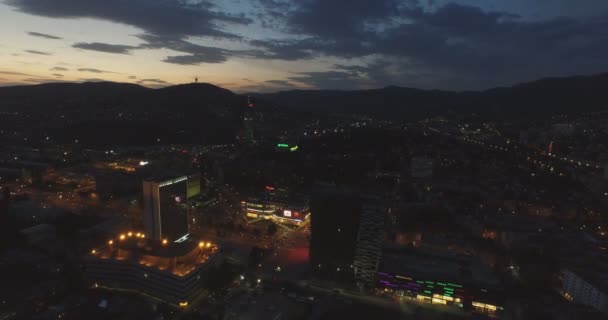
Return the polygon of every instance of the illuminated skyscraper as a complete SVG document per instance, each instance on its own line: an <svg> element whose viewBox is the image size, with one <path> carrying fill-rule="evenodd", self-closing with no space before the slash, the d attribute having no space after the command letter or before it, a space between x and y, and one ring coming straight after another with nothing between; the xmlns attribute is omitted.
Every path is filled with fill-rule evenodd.
<svg viewBox="0 0 608 320"><path fill-rule="evenodd" d="M146 230L146 236L151 239L162 241L166 240L169 242L180 242L186 240L189 234L188 201L188 176L181 176L167 179L150 179L143 182L144 219Z"/></svg>

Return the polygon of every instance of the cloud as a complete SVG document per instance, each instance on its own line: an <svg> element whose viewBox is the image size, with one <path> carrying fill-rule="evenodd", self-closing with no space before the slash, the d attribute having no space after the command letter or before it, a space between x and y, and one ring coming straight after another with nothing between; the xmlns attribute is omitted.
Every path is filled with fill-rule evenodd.
<svg viewBox="0 0 608 320"><path fill-rule="evenodd" d="M179 39L168 37L147 34L138 36L147 43L141 45L141 48L148 49L170 49L175 51L188 53L184 55L169 56L162 60L168 63L186 65L196 65L202 63L218 63L226 61L230 51L225 49L200 45Z"/></svg>
<svg viewBox="0 0 608 320"><path fill-rule="evenodd" d="M292 86L292 84L287 80L266 80L265 83L273 85L282 86Z"/></svg>
<svg viewBox="0 0 608 320"><path fill-rule="evenodd" d="M230 15L219 11L207 1L177 1L155 0L132 0L128 1L120 0L58 0L50 1L28 0L7 0L5 3L25 13L54 18L95 18L129 25L145 30L146 33L178 37L193 36L210 36L215 37L238 38L238 36L224 31L217 24L224 23L245 25L251 23L251 20L243 16Z"/></svg>
<svg viewBox="0 0 608 320"><path fill-rule="evenodd" d="M148 79L143 79L139 80L136 82L137 84L149 87L156 88L160 88L165 87L171 85L171 83L161 79L156 79L150 78Z"/></svg>
<svg viewBox="0 0 608 320"><path fill-rule="evenodd" d="M54 67L49 70L54 71L69 71L69 69L68 68L60 67Z"/></svg>
<svg viewBox="0 0 608 320"><path fill-rule="evenodd" d="M128 79L137 79L137 77L132 75L133 76L129 76Z"/></svg>
<svg viewBox="0 0 608 320"><path fill-rule="evenodd" d="M130 54L131 50L139 48L134 46L124 45L111 44L95 42L91 43L80 42L72 45L72 47L81 49L86 50L96 51L108 53L121 54Z"/></svg>
<svg viewBox="0 0 608 320"><path fill-rule="evenodd" d="M164 0L132 0L128 1L118 0L55 0L51 3L46 1L30 0L6 0L7 4L25 13L54 18L95 18L125 24L139 28L143 30L142 38L151 41L140 48L155 49L166 48L185 53L186 54L166 57L163 61L170 63L187 65L205 63L218 63L226 61L231 52L220 48L208 47L194 44L185 40L191 37L211 37L215 39L225 39L240 40L241 36L227 31L227 26L236 25L247 25L253 22L251 18L246 17L242 14L232 14L220 11L218 7L207 1L193 0L170 1ZM78 48L113 53L126 54L137 47L96 43L78 43L73 46Z"/></svg>
<svg viewBox="0 0 608 320"><path fill-rule="evenodd" d="M52 53L42 51L34 50L24 50L24 52L31 53L31 54L44 55L52 55Z"/></svg>
<svg viewBox="0 0 608 320"><path fill-rule="evenodd" d="M99 73L114 73L116 72L102 70L93 68L79 68L78 71L82 72Z"/></svg>
<svg viewBox="0 0 608 320"><path fill-rule="evenodd" d="M141 84L148 83L163 84L167 84L169 83L161 79L142 79L138 81L137 82L137 83Z"/></svg>
<svg viewBox="0 0 608 320"><path fill-rule="evenodd" d="M66 82L65 80L59 79L50 78L42 77L35 77L33 78L28 78L22 79L19 81L30 83L40 84L41 83L59 83Z"/></svg>
<svg viewBox="0 0 608 320"><path fill-rule="evenodd" d="M56 36L48 34L36 32L27 32L27 34L31 36L43 38L56 40L63 39L63 38Z"/></svg>
<svg viewBox="0 0 608 320"><path fill-rule="evenodd" d="M251 52L252 57L260 59L298 60L329 56L357 65L359 70L336 67L328 70L298 74L289 79L323 88L352 86L376 87L391 84L408 84L421 87L455 89L478 89L535 79L539 77L601 72L608 69L608 60L600 58L608 54L608 43L604 30L608 30L608 14L598 15L594 18L554 18L539 20L527 20L507 11L472 6L453 2L436 4L431 11L417 1L309 0L291 6L278 20L285 24L282 30L288 30L290 36L282 39L262 39L251 42L257 49ZM376 65L389 65L390 68L372 69Z"/></svg>
<svg viewBox="0 0 608 320"><path fill-rule="evenodd" d="M64 77L64 75L55 73L51 74L56 77Z"/></svg>
<svg viewBox="0 0 608 320"><path fill-rule="evenodd" d="M85 82L106 82L107 80L99 78L79 78L78 81Z"/></svg>
<svg viewBox="0 0 608 320"><path fill-rule="evenodd" d="M216 52L212 52L209 54L183 55L177 56L169 56L162 60L168 63L184 65L197 65L201 63L216 63L226 61L226 57L220 53Z"/></svg>
<svg viewBox="0 0 608 320"><path fill-rule="evenodd" d="M34 75L19 72L7 71L0 70L0 74L9 75L26 76L32 76Z"/></svg>

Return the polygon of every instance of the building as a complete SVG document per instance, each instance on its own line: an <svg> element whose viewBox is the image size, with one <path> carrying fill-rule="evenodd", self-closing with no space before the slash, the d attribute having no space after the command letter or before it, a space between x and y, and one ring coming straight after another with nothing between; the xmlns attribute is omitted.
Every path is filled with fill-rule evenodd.
<svg viewBox="0 0 608 320"><path fill-rule="evenodd" d="M28 244L35 247L42 248L50 244L55 243L56 239L56 227L50 224L42 223L44 224L39 224L26 228L20 230L20 232L24 237Z"/></svg>
<svg viewBox="0 0 608 320"><path fill-rule="evenodd" d="M177 306L186 307L203 293L205 282L208 278L211 271L221 263L221 258L218 245L203 241L198 243L191 241L176 243L161 242L146 238L145 233L133 232L127 232L109 240L105 245L93 249L85 258L86 269L85 274L93 287L100 287L133 291L151 296Z"/></svg>
<svg viewBox="0 0 608 320"><path fill-rule="evenodd" d="M363 203L355 251L354 264L355 279L362 285L373 286L376 278L376 273L378 269L382 253L382 249L384 237L384 228L388 210L379 198L375 198L367 197Z"/></svg>
<svg viewBox="0 0 608 320"><path fill-rule="evenodd" d="M605 284L607 279L602 275L596 276L589 273L579 272L567 269L563 271L562 286L562 293L568 300L573 301L579 304L590 306L605 314L608 314L608 296Z"/></svg>
<svg viewBox="0 0 608 320"><path fill-rule="evenodd" d="M144 221L146 229L146 236L151 239L160 241L177 242L183 241L187 239L189 234L189 221L188 214L189 210L188 201L188 194L194 194L194 192L190 192L189 187L196 184L188 182L191 178L187 176L180 176L168 178L157 178L145 180L143 184ZM191 179L199 179L199 185L198 189L200 193L200 176L196 175Z"/></svg>
<svg viewBox="0 0 608 320"><path fill-rule="evenodd" d="M310 216L310 213L308 205L302 204L299 205L295 204L288 204L281 210L275 211L273 218L275 222L284 224L297 226L308 220Z"/></svg>
<svg viewBox="0 0 608 320"><path fill-rule="evenodd" d="M289 210L288 208L289 196L286 190L270 186L266 186L264 192L248 198L247 201L242 201L241 204L247 218L258 219L274 219L275 215L281 216L284 210Z"/></svg>
<svg viewBox="0 0 608 320"><path fill-rule="evenodd" d="M413 300L425 303L445 305L460 308L465 308L481 314L498 315L502 312L504 302L500 282L490 269L482 265L480 261L474 257L464 256L423 251L412 251L406 252L385 252L378 273L376 285L377 293L398 300Z"/></svg>
<svg viewBox="0 0 608 320"><path fill-rule="evenodd" d="M279 212L283 209L284 205L283 203L278 203L274 201L260 197L251 197L246 200L241 202L242 206L247 218L256 219L273 219L275 213Z"/></svg>
<svg viewBox="0 0 608 320"><path fill-rule="evenodd" d="M134 195L141 192L141 181L152 174L157 169L147 161L143 160L127 158L119 161L111 162L98 162L94 164L95 169L94 174L96 193L103 198L107 198Z"/></svg>
<svg viewBox="0 0 608 320"><path fill-rule="evenodd" d="M421 157L413 157L410 164L411 176L413 178L422 179L426 178L430 178L433 176L434 164L433 159L423 156Z"/></svg>
<svg viewBox="0 0 608 320"><path fill-rule="evenodd" d="M341 275L341 278L352 279L354 275L354 264L356 244L361 220L362 201L356 194L337 190L325 190L316 193L311 200L311 227L310 250L310 262L314 271L321 275Z"/></svg>
<svg viewBox="0 0 608 320"><path fill-rule="evenodd" d="M333 190L325 190L314 195L311 202L311 224L310 259L313 270L324 275L338 274L341 279L355 280L360 286L373 286L381 256L384 237L384 227L387 209L382 200L378 197L362 196L355 193Z"/></svg>

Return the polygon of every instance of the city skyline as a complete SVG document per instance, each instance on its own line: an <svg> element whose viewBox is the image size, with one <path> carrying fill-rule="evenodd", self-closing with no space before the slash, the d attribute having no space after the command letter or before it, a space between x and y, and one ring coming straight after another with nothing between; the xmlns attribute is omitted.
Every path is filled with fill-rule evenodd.
<svg viewBox="0 0 608 320"><path fill-rule="evenodd" d="M198 76L200 82L209 82L238 92L301 89L362 89L393 85L454 90L483 89L546 77L596 73L608 69L608 63L603 58L608 51L604 31L608 25L608 3L596 0L566 1L509 2L468 0L446 1L288 1L269 0L241 1L86 1L61 0L48 4L32 0L0 0L1 38L0 55L5 62L0 69L0 86L65 81L105 81L128 82L154 87L191 82Z"/></svg>

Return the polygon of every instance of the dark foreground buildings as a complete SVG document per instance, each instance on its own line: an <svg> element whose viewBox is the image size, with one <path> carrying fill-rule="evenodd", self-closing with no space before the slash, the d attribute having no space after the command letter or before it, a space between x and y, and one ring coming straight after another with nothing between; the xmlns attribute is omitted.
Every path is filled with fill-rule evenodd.
<svg viewBox="0 0 608 320"><path fill-rule="evenodd" d="M378 198L364 197L352 192L333 189L316 192L311 199L311 224L310 261L315 274L336 280L350 282L354 281L360 285L373 285L381 255L384 230L384 222L386 214L386 208Z"/></svg>

